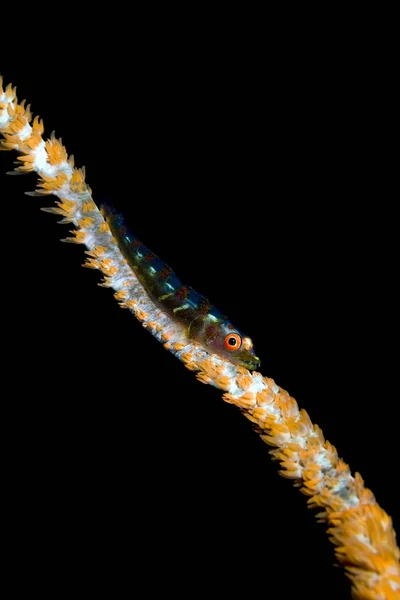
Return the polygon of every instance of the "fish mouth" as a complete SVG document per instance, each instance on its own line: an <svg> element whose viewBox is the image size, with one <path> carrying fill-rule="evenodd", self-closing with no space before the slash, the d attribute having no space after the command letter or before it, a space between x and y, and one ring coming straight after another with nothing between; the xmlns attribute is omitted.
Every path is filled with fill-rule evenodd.
<svg viewBox="0 0 400 600"><path fill-rule="evenodd" d="M257 357L252 358L254 359L245 360L241 361L243 366L248 369L250 370L254 370L260 367L261 363L260 359Z"/></svg>

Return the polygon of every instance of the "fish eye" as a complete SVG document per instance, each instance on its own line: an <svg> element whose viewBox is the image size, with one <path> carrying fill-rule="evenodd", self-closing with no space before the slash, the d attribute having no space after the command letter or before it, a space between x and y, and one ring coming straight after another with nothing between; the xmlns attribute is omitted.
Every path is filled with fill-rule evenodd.
<svg viewBox="0 0 400 600"><path fill-rule="evenodd" d="M226 349L230 351L235 351L239 349L241 347L242 343L242 339L240 335L236 333L230 333L225 337L224 344Z"/></svg>

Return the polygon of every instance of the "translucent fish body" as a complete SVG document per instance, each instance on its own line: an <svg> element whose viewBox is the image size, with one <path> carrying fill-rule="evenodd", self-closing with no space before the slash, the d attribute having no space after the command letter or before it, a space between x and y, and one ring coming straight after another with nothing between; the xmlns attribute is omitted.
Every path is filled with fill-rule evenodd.
<svg viewBox="0 0 400 600"><path fill-rule="evenodd" d="M172 269L142 243L126 226L123 216L107 205L103 205L101 210L115 238L122 253L135 272L139 280L154 303L165 311L185 327L188 339L197 341L207 349L232 362L252 370L258 367L260 363L259 359L255 356L251 340L238 331L225 316L202 295L197 292L190 286L184 285Z"/></svg>

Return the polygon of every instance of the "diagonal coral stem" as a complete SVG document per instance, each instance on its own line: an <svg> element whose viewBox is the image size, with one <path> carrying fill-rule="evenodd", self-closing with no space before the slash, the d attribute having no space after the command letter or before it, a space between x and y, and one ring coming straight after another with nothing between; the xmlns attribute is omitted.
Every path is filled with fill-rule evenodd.
<svg viewBox="0 0 400 600"><path fill-rule="evenodd" d="M57 207L44 209L62 216L62 221L74 225L73 234L64 241L83 244L88 248L85 266L100 270L104 276L104 285L114 289L116 298L122 306L131 310L142 324L192 371L201 382L212 385L223 391L223 398L226 402L236 405L254 425L260 436L271 448L270 453L281 465L280 475L289 479L307 496L309 508L316 508L318 520L328 525L329 538L334 545L337 558L351 580L353 597L359 600L400 600L400 553L390 517L377 503L372 492L366 488L360 474L351 475L349 466L340 459L334 446L326 441L320 428L312 423L306 411L299 408L295 400L271 379L236 366L210 353L186 337L184 330L152 303L136 276L121 254L119 248L92 197L90 187L86 184L84 169L75 168L73 158L68 156L62 142L53 135L47 141L43 139L43 123L36 117L32 120L30 109L18 101L15 89L10 85L4 90L0 76L0 131L2 135L1 148L19 152L17 172L37 172L39 179L38 187L31 195L54 195L58 197Z"/></svg>

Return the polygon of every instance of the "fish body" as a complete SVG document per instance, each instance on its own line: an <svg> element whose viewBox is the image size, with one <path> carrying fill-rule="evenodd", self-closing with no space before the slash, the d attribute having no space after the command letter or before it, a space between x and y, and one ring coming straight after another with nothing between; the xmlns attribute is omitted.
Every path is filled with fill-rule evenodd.
<svg viewBox="0 0 400 600"><path fill-rule="evenodd" d="M155 304L164 310L186 328L188 339L198 341L205 349L229 360L234 363L252 370L258 367L260 363L254 352L252 341L241 333L225 316L202 295L189 286L184 285L172 269L142 243L126 225L122 214L107 205L102 205L101 210L122 253L133 269L139 280Z"/></svg>

